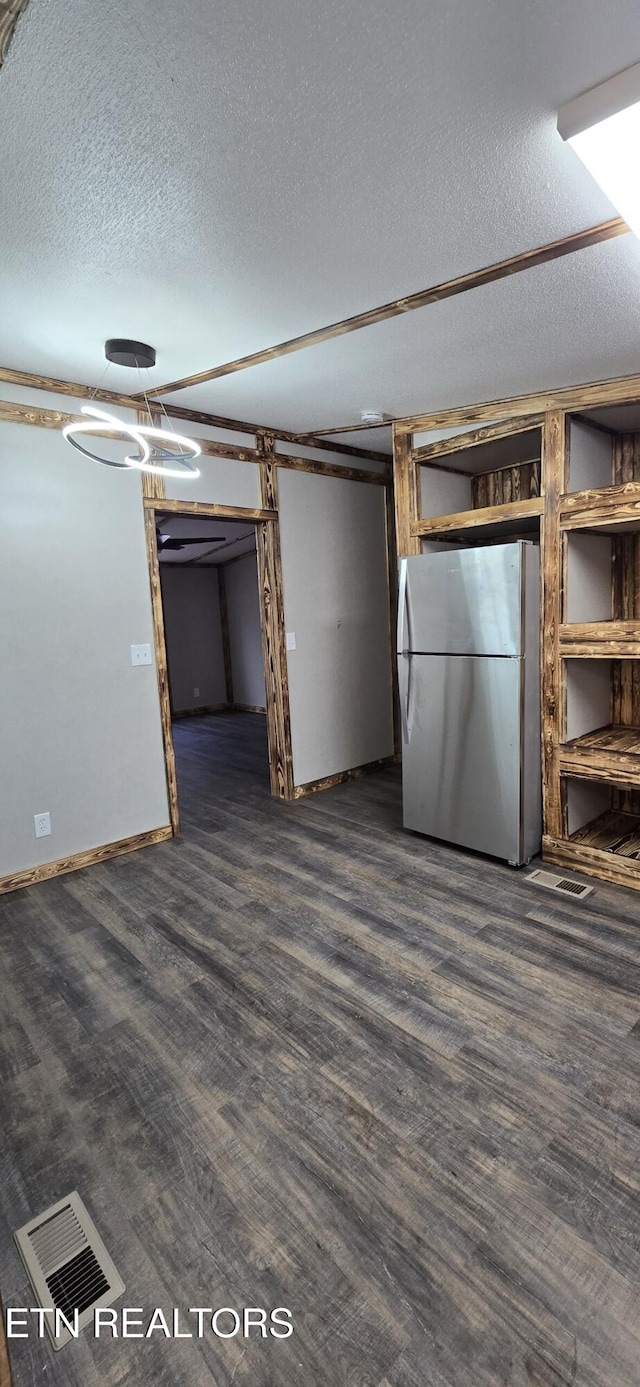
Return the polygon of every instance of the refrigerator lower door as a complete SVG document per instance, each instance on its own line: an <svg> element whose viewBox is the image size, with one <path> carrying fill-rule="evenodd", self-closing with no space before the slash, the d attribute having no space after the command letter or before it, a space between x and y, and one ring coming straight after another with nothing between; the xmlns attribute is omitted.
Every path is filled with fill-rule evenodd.
<svg viewBox="0 0 640 1387"><path fill-rule="evenodd" d="M403 820L406 828L520 864L524 860L521 824L521 717L523 662L519 659L476 656L411 655L400 658L401 688L406 699L403 723Z"/></svg>

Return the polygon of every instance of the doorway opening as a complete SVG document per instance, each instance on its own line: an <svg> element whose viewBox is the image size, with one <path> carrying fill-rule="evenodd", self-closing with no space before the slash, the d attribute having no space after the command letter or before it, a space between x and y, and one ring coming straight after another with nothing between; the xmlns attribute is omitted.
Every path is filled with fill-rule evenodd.
<svg viewBox="0 0 640 1387"><path fill-rule="evenodd" d="M279 577L279 546L276 519L258 520L253 515L198 503L183 510L159 500L145 506L157 663L171 819L174 833L180 833L181 811L190 826L204 823L216 804L252 793L292 797L281 767L290 763L289 711L286 684L279 676L284 650L284 624Z"/></svg>

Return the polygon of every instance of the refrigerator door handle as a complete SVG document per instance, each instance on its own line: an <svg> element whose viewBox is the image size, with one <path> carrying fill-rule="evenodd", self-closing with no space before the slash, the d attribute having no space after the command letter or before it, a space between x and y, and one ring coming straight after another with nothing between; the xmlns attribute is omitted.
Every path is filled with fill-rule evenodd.
<svg viewBox="0 0 640 1387"><path fill-rule="evenodd" d="M413 626L411 606L411 594L408 570L408 560L404 557L400 562L398 606L397 627L397 653L401 655L414 649L413 635Z"/></svg>
<svg viewBox="0 0 640 1387"><path fill-rule="evenodd" d="M397 621L397 654L401 656L406 648L404 641L404 630L406 609L407 589L407 564L406 559L401 559L399 573L399 587Z"/></svg>
<svg viewBox="0 0 640 1387"><path fill-rule="evenodd" d="M399 693L403 742L409 744L411 732L410 712L412 685L412 632L410 591L408 577L408 561L404 557L400 563L398 610L397 639Z"/></svg>
<svg viewBox="0 0 640 1387"><path fill-rule="evenodd" d="M399 694L403 742L408 745L410 741L411 731L411 724L410 713L412 686L412 653L406 650L401 652L398 658Z"/></svg>

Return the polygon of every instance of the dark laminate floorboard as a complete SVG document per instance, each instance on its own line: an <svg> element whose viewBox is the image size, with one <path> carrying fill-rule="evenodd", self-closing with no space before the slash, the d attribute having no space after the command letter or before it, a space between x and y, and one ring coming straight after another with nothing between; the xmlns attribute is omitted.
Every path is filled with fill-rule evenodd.
<svg viewBox="0 0 640 1387"><path fill-rule="evenodd" d="M181 839L34 887L0 901L0 1291L7 1305L32 1304L11 1230L74 1187L85 1199L127 1284L124 1304L145 1306L287 1305L294 1311L295 1334L290 1340L95 1341L90 1335L56 1355L35 1338L11 1344L16 1387L46 1382L55 1387L476 1387L636 1387L640 1379L640 1085L640 896L601 884L584 904L553 899L504 866L402 832L398 769L392 768L287 806L270 798L264 718L248 714L184 719L175 728L184 834Z"/></svg>

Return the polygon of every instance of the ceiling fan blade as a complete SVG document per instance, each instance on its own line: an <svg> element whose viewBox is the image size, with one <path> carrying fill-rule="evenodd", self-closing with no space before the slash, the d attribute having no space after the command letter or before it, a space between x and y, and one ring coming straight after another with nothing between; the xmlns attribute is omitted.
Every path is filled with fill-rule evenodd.
<svg viewBox="0 0 640 1387"><path fill-rule="evenodd" d="M208 536L199 538L185 537L178 540L183 545L203 544L223 542L227 536Z"/></svg>
<svg viewBox="0 0 640 1387"><path fill-rule="evenodd" d="M189 545L197 545L214 544L225 540L226 536L210 536L198 538L193 537L177 537L165 535L158 533L158 546L161 552L165 550L179 550Z"/></svg>

